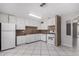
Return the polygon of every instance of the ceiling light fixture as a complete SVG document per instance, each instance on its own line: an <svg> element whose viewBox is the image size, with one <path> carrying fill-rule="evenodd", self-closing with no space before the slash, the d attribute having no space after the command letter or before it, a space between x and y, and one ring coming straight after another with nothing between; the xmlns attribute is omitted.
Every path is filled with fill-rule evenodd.
<svg viewBox="0 0 79 59"><path fill-rule="evenodd" d="M41 3L40 6L41 7L45 6L47 4L45 3Z"/></svg>
<svg viewBox="0 0 79 59"><path fill-rule="evenodd" d="M29 16L35 17L40 19L42 18L38 16L30 13Z"/></svg>

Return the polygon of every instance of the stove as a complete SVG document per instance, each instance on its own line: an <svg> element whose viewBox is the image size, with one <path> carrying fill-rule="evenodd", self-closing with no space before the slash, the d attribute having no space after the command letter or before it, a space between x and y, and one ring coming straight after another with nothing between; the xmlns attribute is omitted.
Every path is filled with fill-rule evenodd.
<svg viewBox="0 0 79 59"><path fill-rule="evenodd" d="M52 44L55 45L55 33L48 33L47 36L47 42L48 44Z"/></svg>

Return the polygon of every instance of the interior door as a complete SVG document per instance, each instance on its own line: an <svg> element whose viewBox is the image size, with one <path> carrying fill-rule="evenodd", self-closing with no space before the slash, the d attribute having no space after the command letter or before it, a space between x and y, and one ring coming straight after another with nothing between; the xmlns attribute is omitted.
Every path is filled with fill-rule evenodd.
<svg viewBox="0 0 79 59"><path fill-rule="evenodd" d="M77 47L77 23L73 23L73 47Z"/></svg>

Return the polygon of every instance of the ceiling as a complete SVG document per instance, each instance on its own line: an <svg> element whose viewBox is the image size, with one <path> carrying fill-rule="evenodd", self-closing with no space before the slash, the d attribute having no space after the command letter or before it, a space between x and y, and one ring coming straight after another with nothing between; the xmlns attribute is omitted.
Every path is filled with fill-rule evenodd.
<svg viewBox="0 0 79 59"><path fill-rule="evenodd" d="M2 12L14 15L18 16L25 17L25 18L28 17L29 12L30 13L32 13L41 17L51 17L57 15L57 14L60 15L68 13L79 12L79 4L77 3L47 3L44 7L40 7L40 4L42 3L0 3L0 12Z"/></svg>

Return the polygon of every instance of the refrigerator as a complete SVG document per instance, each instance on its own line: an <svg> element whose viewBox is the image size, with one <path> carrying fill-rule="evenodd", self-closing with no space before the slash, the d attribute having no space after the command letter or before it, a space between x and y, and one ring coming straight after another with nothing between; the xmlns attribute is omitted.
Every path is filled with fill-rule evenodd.
<svg viewBox="0 0 79 59"><path fill-rule="evenodd" d="M15 24L5 23L0 23L0 51L3 50L10 49L15 47L15 35L16 37L15 30Z"/></svg>

